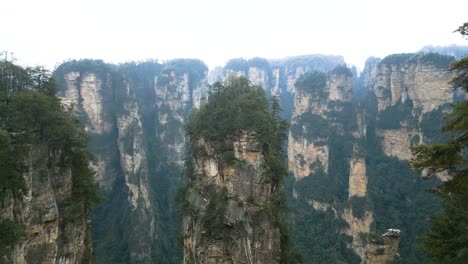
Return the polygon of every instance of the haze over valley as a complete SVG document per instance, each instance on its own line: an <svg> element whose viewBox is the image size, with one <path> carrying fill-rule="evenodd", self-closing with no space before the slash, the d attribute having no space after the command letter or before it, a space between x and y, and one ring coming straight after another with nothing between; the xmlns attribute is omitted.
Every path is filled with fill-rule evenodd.
<svg viewBox="0 0 468 264"><path fill-rule="evenodd" d="M468 114L467 41L466 1L427 1L423 3L359 1L206 1L79 1L19 1L4 3L0 32L0 114L0 263L30 264L149 263L463 263L468 259L467 204L468 199L466 118Z"/></svg>

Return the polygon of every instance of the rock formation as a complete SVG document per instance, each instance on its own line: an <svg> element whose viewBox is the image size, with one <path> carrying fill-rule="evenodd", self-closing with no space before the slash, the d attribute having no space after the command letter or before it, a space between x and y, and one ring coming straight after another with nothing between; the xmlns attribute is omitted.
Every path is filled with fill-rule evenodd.
<svg viewBox="0 0 468 264"><path fill-rule="evenodd" d="M217 84L217 92L209 97L208 102L198 110L193 112L190 120L186 127L190 149L191 159L186 161L185 175L188 183L179 196L183 212L184 263L279 263L289 257L287 228L282 218L282 208L285 202L281 200L281 180L287 173L284 154L280 147L286 139L287 127L276 110L271 110L263 88L253 85L244 77L231 77L222 84ZM277 109L277 104L273 103L272 109Z"/></svg>
<svg viewBox="0 0 468 264"><path fill-rule="evenodd" d="M183 125L190 109L201 104L206 82L206 66L195 60L175 60L162 65L155 62L123 64L117 67L98 61L83 61L66 63L59 67L55 73L62 88L60 95L64 104L74 105L76 113L84 123L91 136L90 147L96 157L94 165L99 182L104 189L106 199L93 220L96 262L106 263L117 261L125 261L131 263L148 263L169 258L181 258L181 251L170 243L176 243L177 230L171 221L175 221L174 195L180 181L185 145ZM166 212L165 217L157 212Z"/></svg>
<svg viewBox="0 0 468 264"><path fill-rule="evenodd" d="M240 137L232 139L229 144L237 161L232 165L227 165L218 159L195 157L196 162L195 179L187 194L190 205L190 213L186 214L183 220L184 254L184 263L279 263L280 245L280 232L276 219L267 212L277 194L272 187L271 179L265 173L264 164L265 160L255 135L244 131ZM202 146L210 152L211 147L206 143Z"/></svg>
<svg viewBox="0 0 468 264"><path fill-rule="evenodd" d="M369 264L392 264L399 263L400 256L397 254L400 236L400 230L396 229L388 229L386 233L375 239L370 239L368 247L366 254L364 263Z"/></svg>
<svg viewBox="0 0 468 264"><path fill-rule="evenodd" d="M316 211L314 222L329 214L333 215L335 227L322 232L336 233L337 241L342 241L364 260L365 233L388 228L388 220L399 212L403 215L413 211L426 210L421 204L422 192L431 185L420 184L418 176L408 172L407 161L411 157L409 147L422 143L438 141L436 124L454 97L465 97L453 93L447 83L451 76L446 70L451 57L429 54L403 54L380 59L370 58L359 78L345 67L336 67L345 63L342 57L317 55L296 57L279 60L252 59L248 60L237 59L209 73L201 62L194 60L176 60L161 64L154 62L110 65L95 61L86 61L64 64L56 72L62 89L60 95L64 104L73 106L91 136L91 149L97 158L94 164L98 179L106 193L106 199L93 222L96 257L103 263L119 259L125 262L151 263L157 260L169 262L181 260L181 249L167 240L175 240L178 234L174 204L175 192L183 184L180 175L186 155L186 140L183 128L191 109L202 105L206 100L209 83L226 79L229 74L248 77L252 84L261 86L267 96L278 96L286 118L291 120L287 149L289 169L294 178L290 196ZM195 173L202 176L188 196L197 213L185 219L183 226L185 255L184 261L276 261L277 256L260 252L266 247L277 248L278 228L261 217L256 224L244 215L255 216L271 195L269 183L261 176L263 155L256 148L257 136L247 131L228 143L235 157L244 161L231 167L222 165L217 159L197 158L195 164ZM232 231L228 238L221 232L210 241L203 232L208 208L225 209L220 225ZM317 86L307 76L314 72L322 72L316 76L324 82ZM416 236L404 236L405 245L412 245ZM391 219L406 225L405 215ZM383 210L388 201L399 204ZM353 255L343 249L339 257ZM117 243L107 243L118 233ZM410 255L411 249L404 249L402 255ZM429 213L420 211L420 219ZM249 179L243 183L235 177ZM339 261L356 262L354 258ZM204 147L209 150L210 144L206 141ZM414 189L420 185L413 193L404 188Z"/></svg>
<svg viewBox="0 0 468 264"><path fill-rule="evenodd" d="M6 256L8 260L6 263L68 263L72 264L91 263L92 259L92 250L91 245L89 215L83 204L75 200L72 196L72 175L71 168L60 165L60 156L57 152L52 155L49 144L45 143L31 145L25 158L26 170L24 177L26 184L27 192L23 197L15 197L10 193L2 197L0 211L0 219L16 220L24 226L24 236L14 249L11 256Z"/></svg>

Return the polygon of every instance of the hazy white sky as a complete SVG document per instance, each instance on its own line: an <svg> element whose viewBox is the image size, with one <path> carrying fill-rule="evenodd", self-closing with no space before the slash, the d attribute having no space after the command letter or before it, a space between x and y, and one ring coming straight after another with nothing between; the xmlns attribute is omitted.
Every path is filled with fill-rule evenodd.
<svg viewBox="0 0 468 264"><path fill-rule="evenodd" d="M468 41L452 31L468 20L468 0L424 0L418 1L402 0L255 0L123 0L2 0L0 15L0 51L12 51L20 64L44 65L52 69L57 64L69 59L91 58L102 59L108 62L120 62L145 59L200 58L211 68L226 63L230 58L241 57L248 58L256 56L268 58L280 58L289 56L321 53L335 55L343 55L347 63L356 65L361 69L366 58L370 56L381 57L392 53L413 52L427 45L446 45L453 44L468 45Z"/></svg>

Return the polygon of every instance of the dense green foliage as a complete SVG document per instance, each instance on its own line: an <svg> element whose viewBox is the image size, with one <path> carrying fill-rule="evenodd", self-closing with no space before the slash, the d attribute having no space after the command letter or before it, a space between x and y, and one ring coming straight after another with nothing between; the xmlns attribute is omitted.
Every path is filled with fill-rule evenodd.
<svg viewBox="0 0 468 264"><path fill-rule="evenodd" d="M326 85L327 75L322 72L314 71L305 74L298 79L295 84L295 86L298 90L303 91L304 91L311 94L321 96L321 98L324 94L324 90Z"/></svg>
<svg viewBox="0 0 468 264"><path fill-rule="evenodd" d="M379 112L377 115L377 127L383 129L399 129L401 126L401 124L408 124L413 125L417 124L417 120L415 116L412 112L413 107L413 103L409 98L404 102L399 101L394 105L392 105Z"/></svg>
<svg viewBox="0 0 468 264"><path fill-rule="evenodd" d="M111 175L113 183L110 191L105 193L104 202L94 209L92 223L92 235L95 259L99 263L127 263L135 261L135 256L163 263L180 263L182 258L182 247L178 242L180 231L178 220L178 212L174 204L176 192L184 182L181 176L181 167L174 158L174 147L184 140L184 126L179 117L186 119L192 106L187 102L179 109L171 108L166 100L182 101L182 96L177 87L183 81L188 80L189 97L195 87L200 86L208 68L200 60L178 59L160 63L156 61L132 62L113 66L100 61L91 60L71 61L63 64L54 72L63 91L68 86L64 77L67 73L74 72L80 74L75 81L79 94L79 101L76 107L80 121L90 125L91 123L81 101L82 97L83 78L89 74L95 74L100 86L97 92L101 95L102 119L106 124L112 124L112 128L100 134L90 132L90 149L105 165L106 175ZM141 204L141 198L137 202L142 206L136 209L129 203L130 191L126 183L141 184L142 179L148 179L148 195L151 208ZM133 175L125 175L121 159L122 155L136 155L137 151L145 153L140 169ZM138 117L131 119L125 132L114 125L125 120L131 115L130 111L136 111ZM149 244L150 251L140 255L141 247L148 248ZM144 226L151 223L155 236ZM159 121L160 116L168 116L164 123ZM168 92L163 95L155 93L162 90Z"/></svg>
<svg viewBox="0 0 468 264"><path fill-rule="evenodd" d="M45 157L49 167L71 168L72 178L72 200L69 202L78 208L84 206L86 212L91 204L99 201L99 188L94 179L94 171L88 166L92 158L87 149L87 135L80 127L76 118L69 110L62 107L59 100L55 95L56 86L49 72L39 67L31 68L23 68L3 60L0 64L0 201L7 193L12 193L16 198L26 193L27 188L22 175L30 169L27 165L29 151L39 145L47 146L49 156ZM0 221L0 248L7 248L21 240L22 228L21 224L15 221L5 219Z"/></svg>
<svg viewBox="0 0 468 264"><path fill-rule="evenodd" d="M285 163L286 157L282 147L287 135L288 123L279 116L281 110L277 99L273 96L271 106L267 100L263 88L251 85L245 77L231 77L223 84L217 83L212 86L208 102L198 110L194 109L191 114L186 129L189 140L189 149L191 154L197 158L206 157L212 155L226 164L241 162L236 160L230 146L231 141L247 132L254 136L258 142L265 160L264 166L266 170L265 174L269 177L273 187L278 193L274 200L265 209L265 213L274 218L281 233L281 263L291 263L298 258L291 251L290 239L287 226L281 219L285 203L284 197L279 190L281 181L288 172ZM225 206L223 192L218 192L218 194L211 198L207 210L206 228L213 229L216 233L221 234L224 232L216 231L218 227L223 228L222 221L219 217L223 215L221 211ZM187 177L190 183L197 176L189 173ZM208 153L201 141L210 146L212 152Z"/></svg>
<svg viewBox="0 0 468 264"><path fill-rule="evenodd" d="M381 64L396 65L402 65L408 63L413 63L430 64L435 66L439 68L448 68L450 64L454 61L454 57L452 56L435 53L413 53L393 54L388 56L384 58L380 61Z"/></svg>
<svg viewBox="0 0 468 264"><path fill-rule="evenodd" d="M5 171L8 180L4 181L5 187L12 182L17 182L8 188L14 192L17 187L24 190L20 179L21 165L17 163L25 162L24 150L32 144L41 144L46 143L51 152L59 153L60 166L72 168L74 198L83 202L86 206L98 200L98 187L93 178L94 173L88 165L92 158L86 147L87 137L84 131L80 128L77 120L72 113L63 109L58 98L54 95L56 91L55 83L48 72L39 68L31 68L23 69L6 61L2 70L0 98L1 114L0 112L1 144L6 147L2 151L5 156L1 164L9 168ZM17 161L13 165L12 155L18 154L13 158Z"/></svg>
<svg viewBox="0 0 468 264"><path fill-rule="evenodd" d="M228 164L235 160L232 153L229 149L229 140L239 136L244 132L254 132L259 142L266 160L269 175L276 187L279 183L281 178L288 173L284 163L284 154L281 147L282 143L287 137L286 133L288 126L286 122L279 117L279 103L275 99L271 111L263 89L257 86L252 86L246 78L242 77L236 78L234 77L227 80L225 85L218 83L213 85L212 90L208 103L198 110L194 109L190 116L190 120L186 127L187 134L189 138L190 148L192 154L198 156L204 156L208 155L203 147L199 145L201 138L213 148L215 154L218 155Z"/></svg>
<svg viewBox="0 0 468 264"><path fill-rule="evenodd" d="M360 263L360 258L346 245L351 241L351 237L341 233L347 226L346 222L340 218L337 218L331 208L325 211L313 210L308 202L313 197L317 197L326 201L334 200L333 194L338 190L334 189L323 190L326 188L327 175L316 173L295 183L291 176L286 188L289 199L288 204L290 212L289 217L292 235L292 239L295 245L295 250L302 255L303 263ZM292 191L293 186L295 186L295 191L299 194L298 198L293 198Z"/></svg>
<svg viewBox="0 0 468 264"><path fill-rule="evenodd" d="M294 120L296 121L291 125L291 133L293 137L298 139L301 138L313 138L319 140L328 136L330 132L330 128L329 123L323 116L319 115L313 113L308 111L303 114Z"/></svg>
<svg viewBox="0 0 468 264"><path fill-rule="evenodd" d="M384 58L379 62L382 64L402 64L409 60L414 54L410 53L404 53L400 54L393 54L388 56Z"/></svg>
<svg viewBox="0 0 468 264"><path fill-rule="evenodd" d="M425 191L436 185L438 181L436 178L429 181L424 181L418 173L411 172L407 161L400 160L395 157L389 157L382 151L381 144L382 139L375 134L376 124L373 122L369 122L366 141L366 150L365 154L368 182L368 206L373 209L374 217L373 232L381 234L389 228L396 228L401 230L399 252L406 263L428 263L427 257L419 250L419 242L417 238L425 231L427 223L427 218L440 210L440 201Z"/></svg>
<svg viewBox="0 0 468 264"><path fill-rule="evenodd" d="M22 156L21 149L11 142L10 135L6 130L0 129L0 190L2 194L7 191L11 191L16 196L26 191L26 187L23 178L21 174L25 169L24 167L18 159L18 157Z"/></svg>
<svg viewBox="0 0 468 264"><path fill-rule="evenodd" d="M412 167L417 170L426 169L431 173L447 171L454 177L440 185L433 191L443 199L444 209L442 213L431 218L430 229L423 237L423 248L435 263L465 263L468 258L468 154L468 101L464 101L455 105L453 111L447 115L447 120L441 130L449 135L449 142L418 146L411 149L415 156L411 162ZM465 57L451 65L457 74L452 83L456 87L461 87L468 93L468 57ZM468 23L466 23L457 30L464 36L468 36Z"/></svg>
<svg viewBox="0 0 468 264"><path fill-rule="evenodd" d="M349 76L347 77L352 77L353 75L352 71L345 65L338 65L329 72L329 74L344 75Z"/></svg>
<svg viewBox="0 0 468 264"><path fill-rule="evenodd" d="M20 223L7 219L0 219L0 263L6 263L3 257L10 254L12 250L12 246L16 245L22 238L24 235L24 227Z"/></svg>
<svg viewBox="0 0 468 264"><path fill-rule="evenodd" d="M316 145L328 145L328 174L319 162L311 164L312 174L290 184L288 191L292 198L293 187L298 198L288 200L291 213L292 236L297 249L307 263L359 263L360 259L348 246L352 238L343 234L348 225L338 217L345 209L351 209L354 217L363 218L367 210L373 212L374 221L371 227L372 232L382 233L389 228L397 228L402 230L399 253L407 263L428 263L425 255L420 251L417 237L424 232L428 216L439 211L440 207L439 200L425 191L438 183L437 179L423 181L418 173L411 172L407 162L399 160L395 157L388 157L383 151L381 146L382 138L378 137L376 131L380 129L398 129L402 126L417 129L423 129L427 140L442 140L442 136L433 129L440 121L446 106L425 114L419 121L411 100L400 102L382 111L378 112L375 95L363 92L351 102L326 101L326 94L318 92L325 90L326 74L315 73L303 76L296 84L296 88L312 98L311 104L326 104L328 111L319 114L308 112L294 118L291 133L296 140L304 138ZM363 157L366 163L367 193L365 197L348 197L349 163L351 157ZM356 117L358 113L365 115L366 133L365 138L356 138L352 131L358 131ZM407 63L413 55L397 55L390 58L391 63ZM311 201L320 202L324 206L323 210L311 210ZM338 68L337 72L346 74L345 69ZM415 137L415 143L420 139ZM366 239L363 233L361 239Z"/></svg>

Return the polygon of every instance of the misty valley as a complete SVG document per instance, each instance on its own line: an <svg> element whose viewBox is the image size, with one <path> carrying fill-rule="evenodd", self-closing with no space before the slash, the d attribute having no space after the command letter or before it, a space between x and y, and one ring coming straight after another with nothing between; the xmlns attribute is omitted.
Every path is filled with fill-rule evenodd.
<svg viewBox="0 0 468 264"><path fill-rule="evenodd" d="M468 260L466 159L467 77L466 58L468 48L452 46L413 53L395 54L380 58L369 57L362 71L348 66L341 56L309 55L275 59L232 59L223 67L210 69L199 59L175 59L162 62L154 60L113 64L98 60L70 60L60 65L51 73L39 67L23 67L5 58L0 64L0 263L321 263L464 263ZM439 234L430 228L454 237L453 241L440 243ZM446 204L454 204L454 210L444 209Z"/></svg>

